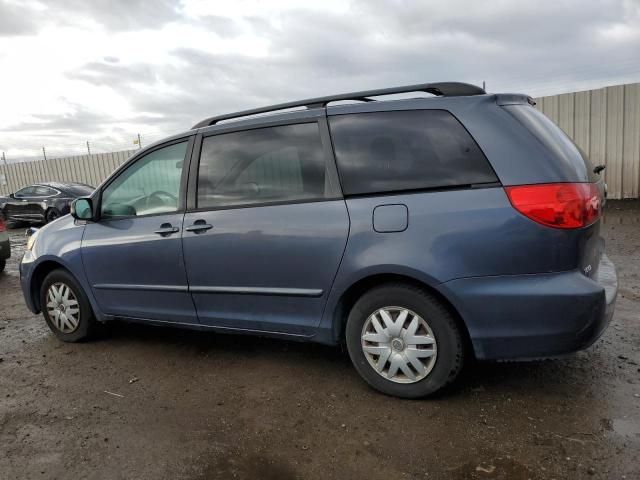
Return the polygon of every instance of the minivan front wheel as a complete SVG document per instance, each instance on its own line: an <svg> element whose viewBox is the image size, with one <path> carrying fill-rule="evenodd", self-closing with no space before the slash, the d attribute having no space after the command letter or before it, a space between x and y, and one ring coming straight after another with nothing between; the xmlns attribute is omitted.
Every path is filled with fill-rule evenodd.
<svg viewBox="0 0 640 480"><path fill-rule="evenodd" d="M374 288L363 295L352 308L347 321L346 340L350 357L357 371L371 386L386 394L407 398L419 398L434 393L453 381L463 366L464 345L456 320L448 309L437 299L420 288L403 284L392 284Z"/></svg>
<svg viewBox="0 0 640 480"><path fill-rule="evenodd" d="M84 291L72 275L65 270L59 269L53 271L47 275L42 285L40 295L40 305L46 322L54 334L61 340L67 342L78 342L90 336L96 328L96 322L91 307Z"/></svg>

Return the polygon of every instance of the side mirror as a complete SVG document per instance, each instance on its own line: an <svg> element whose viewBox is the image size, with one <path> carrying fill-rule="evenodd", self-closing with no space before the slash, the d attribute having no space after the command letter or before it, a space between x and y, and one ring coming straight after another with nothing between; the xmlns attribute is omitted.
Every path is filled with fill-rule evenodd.
<svg viewBox="0 0 640 480"><path fill-rule="evenodd" d="M78 198L72 202L70 208L70 212L73 218L80 220L94 220L93 205L93 201L89 198Z"/></svg>
<svg viewBox="0 0 640 480"><path fill-rule="evenodd" d="M9 196L9 198L14 199L15 199L15 195L14 193L10 193Z"/></svg>

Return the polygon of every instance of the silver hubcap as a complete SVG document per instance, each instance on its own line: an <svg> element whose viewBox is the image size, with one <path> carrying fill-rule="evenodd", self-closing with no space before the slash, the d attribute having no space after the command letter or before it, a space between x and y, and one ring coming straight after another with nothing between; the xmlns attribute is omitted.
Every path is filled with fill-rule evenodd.
<svg viewBox="0 0 640 480"><path fill-rule="evenodd" d="M378 309L368 317L363 327L361 339L363 352L368 361L377 373L386 379L398 383L413 383L421 380L429 374L435 364L437 353L436 341L432 331L424 319L411 310L401 307L390 306Z"/></svg>
<svg viewBox="0 0 640 480"><path fill-rule="evenodd" d="M60 331L64 333L71 333L77 329L80 319L79 305L76 296L68 285L61 283L55 283L50 286L47 292L47 310L49 318L55 327Z"/></svg>

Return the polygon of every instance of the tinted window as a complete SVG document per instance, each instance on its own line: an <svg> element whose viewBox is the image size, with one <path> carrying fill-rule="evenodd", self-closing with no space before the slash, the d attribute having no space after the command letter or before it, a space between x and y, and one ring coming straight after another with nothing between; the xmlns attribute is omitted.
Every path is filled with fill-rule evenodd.
<svg viewBox="0 0 640 480"><path fill-rule="evenodd" d="M438 110L422 110L367 113L335 116L330 117L330 126L338 166L345 194L358 194L467 185L497 181L495 174L475 142L459 122L449 112Z"/></svg>
<svg viewBox="0 0 640 480"><path fill-rule="evenodd" d="M43 186L36 186L34 195L37 196L43 197L48 196L52 196L57 195L57 191L51 188Z"/></svg>
<svg viewBox="0 0 640 480"><path fill-rule="evenodd" d="M138 160L124 171L111 183L104 190L102 194L102 215L106 217L145 215L176 212L178 209L182 168L187 146L187 141L156 150Z"/></svg>
<svg viewBox="0 0 640 480"><path fill-rule="evenodd" d="M66 192L72 195L77 197L88 196L94 191L93 187L81 185L70 185L65 188Z"/></svg>
<svg viewBox="0 0 640 480"><path fill-rule="evenodd" d="M34 196L35 192L35 187L31 186L30 187L26 187L16 192L15 195L17 197L27 197Z"/></svg>
<svg viewBox="0 0 640 480"><path fill-rule="evenodd" d="M568 166L573 170L581 177L586 167L588 180L596 183L600 177L593 172L593 168L586 154L554 123L544 114L531 106L525 105L510 105L503 107L509 112L537 138L541 142L551 151L556 159Z"/></svg>
<svg viewBox="0 0 640 480"><path fill-rule="evenodd" d="M206 137L203 141L198 180L198 208L288 201L321 199L333 196L317 123L309 123L265 128Z"/></svg>

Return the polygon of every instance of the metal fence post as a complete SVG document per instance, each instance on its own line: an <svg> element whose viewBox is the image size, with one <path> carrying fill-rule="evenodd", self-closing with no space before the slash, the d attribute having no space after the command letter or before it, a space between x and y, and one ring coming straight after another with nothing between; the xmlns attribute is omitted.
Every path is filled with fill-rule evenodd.
<svg viewBox="0 0 640 480"><path fill-rule="evenodd" d="M2 158L4 165L4 179L5 185L0 184L0 187L7 187L8 191L10 189L9 178L9 172L8 163L5 154L5 152L2 152Z"/></svg>

